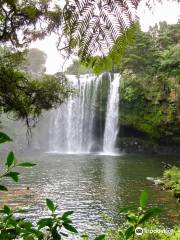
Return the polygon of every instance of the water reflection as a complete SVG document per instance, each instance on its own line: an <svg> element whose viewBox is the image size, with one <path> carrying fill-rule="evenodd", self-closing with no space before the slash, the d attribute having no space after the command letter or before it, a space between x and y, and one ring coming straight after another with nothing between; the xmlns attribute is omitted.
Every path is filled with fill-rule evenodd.
<svg viewBox="0 0 180 240"><path fill-rule="evenodd" d="M1 194L1 204L9 204L15 207L22 207L29 210L28 218L35 219L41 216L46 216L48 213L45 206L45 198L47 197L52 199L58 204L60 211L69 210L74 210L74 220L80 230L90 229L90 231L100 224L105 224L102 218L102 213L106 213L112 216L117 216L118 208L132 204L137 205L140 191L146 188L150 193L150 204L162 206L167 210L161 217L165 223L168 217L168 222L178 222L178 205L175 201L170 193L164 192L153 186L146 179L147 176L152 177L160 176L162 173L161 161L169 161L163 158L147 157L131 155L116 156L72 155L41 154L32 156L26 157L27 161L32 160L38 162L37 166L31 169L24 170L21 179L20 184L13 185L9 182L10 190L8 194ZM21 159L25 159L22 155Z"/></svg>

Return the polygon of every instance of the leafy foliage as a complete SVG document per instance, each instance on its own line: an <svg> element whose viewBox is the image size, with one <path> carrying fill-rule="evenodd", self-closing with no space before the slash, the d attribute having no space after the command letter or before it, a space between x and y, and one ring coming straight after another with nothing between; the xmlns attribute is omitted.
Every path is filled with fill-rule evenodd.
<svg viewBox="0 0 180 240"><path fill-rule="evenodd" d="M133 207L129 207L123 208L119 210L120 215L124 217L125 218L123 223L119 225L113 223L113 220L108 218L108 222L109 222L114 225L116 225L116 227L110 227L105 231L105 235L101 235L96 238L99 240L110 240L108 239L115 240L126 240L130 239L131 240L136 239L140 239L136 235L135 233L137 228L141 227L142 228L143 228L150 225L147 225L153 221L154 221L154 217L158 215L161 211L161 209L155 207L151 208L147 208L148 193L145 191L141 192L141 193L139 201L140 201L140 205L137 209ZM88 236L84 236L84 239L87 240L89 239ZM141 237L141 239L144 239L144 233ZM157 223L156 228L158 225Z"/></svg>
<svg viewBox="0 0 180 240"><path fill-rule="evenodd" d="M139 26L138 22L134 22L136 23L131 24L131 26L122 33L120 37L117 39L107 55L101 56L91 56L87 57L84 59L82 59L82 63L87 67L91 67L92 68L94 73L97 74L99 74L106 71L113 71L115 66L119 64L121 62L123 55L124 57L125 50L127 47L133 44L135 37L135 32L139 30Z"/></svg>
<svg viewBox="0 0 180 240"><path fill-rule="evenodd" d="M36 164L29 162L24 162L18 163L16 160L15 156L13 152L9 152L9 154L7 156L5 164L5 168L3 174L2 172L0 176L0 180L1 182L3 178L9 178L16 182L18 182L19 178L19 173L12 170L15 170L13 169L19 166L24 167L31 167L36 165ZM10 137L9 136L5 134L0 132L0 139L4 139L4 140L0 142L0 144L7 142L12 141ZM7 188L5 186L1 185L0 187L0 191L7 191Z"/></svg>
<svg viewBox="0 0 180 240"><path fill-rule="evenodd" d="M69 49L78 46L79 49L78 54L82 60L83 60L92 55L97 53L98 50L104 53L104 49L108 49L111 48L121 35L133 22L135 18L135 15L132 8L136 9L140 1L141 0L133 1L123 1L115 0L111 1L103 0L97 2L93 0L89 1L84 0L82 1L73 1L67 2L64 8L63 12L65 24L64 32L68 38Z"/></svg>
<svg viewBox="0 0 180 240"><path fill-rule="evenodd" d="M8 142L13 140L9 137L9 136L4 133L0 132L0 144L3 143Z"/></svg>
<svg viewBox="0 0 180 240"><path fill-rule="evenodd" d="M132 210L127 209L123 209L123 212L127 212L126 215L126 217L127 221L126 221L124 229L119 231L119 235L121 236L121 239L131 239L131 236L133 240L134 239L135 233L136 228L141 226L150 219L161 212L162 211L158 208L150 208L146 210L145 208L147 204L148 197L148 193L145 191L141 193L140 198L140 206L135 212Z"/></svg>
<svg viewBox="0 0 180 240"><path fill-rule="evenodd" d="M112 0L111 1L105 0L96 1L94 0L86 1L88 0L75 1L77 0L72 0L70 1L66 1L66 4L63 10L63 34L66 38L66 46L59 50L66 50L70 55L74 49L77 54L82 62L89 60L90 57L95 56L101 56L103 60L109 55L108 59L110 59L114 63L112 56L113 49L115 43L120 55L131 41L132 37L135 33L135 29L134 26L138 18L136 14L137 9L142 0L132 0L128 1ZM159 2L162 3L162 0L147 0L145 1L147 8L152 9L155 4ZM130 34L126 34L129 32Z"/></svg>
<svg viewBox="0 0 180 240"><path fill-rule="evenodd" d="M28 128L32 127L38 120L39 115L41 114L43 110L48 110L56 107L61 104L71 91L68 87L65 77L59 74L55 76L46 75L38 76L33 76L27 73L43 73L45 69L44 64L47 56L41 51L36 49L32 49L29 51L17 51L16 47L23 47L32 41L46 36L59 28L61 21L61 9L51 1L47 0L43 1L23 1L15 0L11 1L0 1L0 42L5 44L11 42L12 48L0 48L0 111L8 114L10 118L16 119L24 119ZM33 56L33 65L32 62L32 54Z"/></svg>
<svg viewBox="0 0 180 240"><path fill-rule="evenodd" d="M160 222L159 222L157 218L152 218L152 219L144 223L143 228L143 233L140 235L135 235L130 237L131 240L133 239L138 240L140 239L145 240L152 240L150 239L159 240L177 240L179 236L180 229L179 225L178 225L173 228L169 228L164 225ZM122 227L121 226L116 229L108 228L106 232L106 239L117 240L123 240ZM111 224L113 223L111 220Z"/></svg>
<svg viewBox="0 0 180 240"><path fill-rule="evenodd" d="M11 42L13 46L17 46L20 47L31 42L31 41L44 38L47 35L58 29L61 23L62 10L58 5L52 4L52 0L42 0L38 1L30 0L4 0L0 2L0 22L1 20L0 29L0 42L2 43ZM21 36L20 38L19 32L21 32Z"/></svg>
<svg viewBox="0 0 180 240"><path fill-rule="evenodd" d="M135 36L134 43L127 48L123 57L119 57L117 52L117 64L114 65L113 72L118 72L121 74L120 87L120 100L119 105L120 113L119 115L121 127L120 135L118 146L123 147L126 149L130 146L132 142L140 142L136 145L142 146L147 149L151 149L154 144L159 144L171 146L179 146L180 142L179 134L180 130L179 126L180 120L180 110L179 106L180 98L180 84L179 79L180 73L179 54L180 24L175 24L169 25L165 22L162 22L152 28L152 26L148 32L137 31ZM97 99L97 110L101 115L103 119L100 123L103 125L103 121L105 118L107 99L106 98L109 85L105 84L106 82L103 76L103 83L100 87L101 94ZM100 72L107 67L97 61L93 68L98 72ZM136 139L128 138L129 135L137 138ZM111 66L111 64L107 62L107 66ZM116 52L114 52L114 56L116 59Z"/></svg>
<svg viewBox="0 0 180 240"><path fill-rule="evenodd" d="M25 120L28 126L32 126L36 122L38 117L42 112L44 110L48 110L52 108L55 108L62 103L72 90L69 86L64 75L60 74L53 75L42 75L41 77L31 76L20 70L22 63L24 59L23 52L17 52L13 53L2 49L0 56L0 107L3 112L7 113L11 113L12 118L17 119L21 119Z"/></svg>
<svg viewBox="0 0 180 240"><path fill-rule="evenodd" d="M171 189L173 192L175 197L180 198L180 168L179 168L175 166L173 166L173 167L164 171L162 180L165 185L166 190L167 189Z"/></svg>
<svg viewBox="0 0 180 240"><path fill-rule="evenodd" d="M179 50L180 26L179 24L169 25L166 23L160 23L160 28L156 26L146 33L140 31L137 33L135 43L127 49L124 57L120 65L116 67L116 71L121 71L121 99L120 104L121 114L120 116L122 124L131 126L136 129L146 133L151 138L156 139L160 142L166 143L167 142L178 143L179 122L180 121L179 102L180 96L179 79L180 73ZM164 31L167 34L163 36ZM167 45L167 36L168 38L168 45Z"/></svg>

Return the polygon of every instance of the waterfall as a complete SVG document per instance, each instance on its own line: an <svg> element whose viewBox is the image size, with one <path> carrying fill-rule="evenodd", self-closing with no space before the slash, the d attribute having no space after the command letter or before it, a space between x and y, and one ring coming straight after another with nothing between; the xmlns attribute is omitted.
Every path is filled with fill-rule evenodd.
<svg viewBox="0 0 180 240"><path fill-rule="evenodd" d="M50 130L50 151L54 152L69 153L89 153L94 143L93 134L93 124L95 113L95 109L97 92L99 83L101 77L97 77L89 75L82 75L78 78L77 76L73 75L67 75L67 78L72 84L77 91L76 96L70 96L68 100L64 103L62 105L58 110L54 110L51 115Z"/></svg>
<svg viewBox="0 0 180 240"><path fill-rule="evenodd" d="M119 91L120 79L120 75L118 74L114 74L114 78L112 81L110 76L110 87L108 99L107 104L107 108L105 124L104 136L103 143L103 152L106 153L111 153L109 154L115 153L115 146L117 134L119 129L118 125L119 113Z"/></svg>
<svg viewBox="0 0 180 240"><path fill-rule="evenodd" d="M99 77L87 74L78 76L70 75L66 76L68 80L76 90L77 93L70 96L58 109L51 111L50 116L49 139L49 152L68 153L89 153L93 151L103 150L104 153L115 153L115 144L118 128L118 118L119 96L119 75L114 73L114 80L111 79L111 74L105 75L109 78L103 78L103 75ZM98 96L101 97L101 84L105 79L109 80L111 84L107 84L107 88L109 87L109 91L107 90L108 95L106 117L105 121L104 140L103 137L103 133L97 138L95 123L101 119L98 114L101 114L101 106L97 106L97 103L102 104L98 100Z"/></svg>

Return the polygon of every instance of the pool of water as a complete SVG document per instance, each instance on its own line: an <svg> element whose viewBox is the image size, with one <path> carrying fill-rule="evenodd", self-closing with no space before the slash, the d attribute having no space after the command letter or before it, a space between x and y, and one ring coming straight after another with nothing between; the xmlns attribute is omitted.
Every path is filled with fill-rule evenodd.
<svg viewBox="0 0 180 240"><path fill-rule="evenodd" d="M146 188L149 193L149 205L158 206L164 209L161 219L164 223L171 224L178 222L179 207L175 200L170 192L160 190L160 188L155 186L145 178L149 177L157 177L162 175L163 168L162 161L178 165L179 163L178 159L173 157L147 156L126 154L118 156L90 155L65 155L42 153L27 153L29 154L17 156L19 160L32 161L38 164L35 167L23 170L19 184L8 182L9 190L7 194L1 193L1 204L8 204L16 208L21 207L29 210L27 217L33 219L49 215L45 205L45 200L47 197L53 200L58 206L60 212L67 210L74 210L73 218L76 226L81 232L85 230L92 232L100 225L107 226L102 215L105 213L119 221L121 221L117 210L124 206L134 205L138 206L140 192Z"/></svg>

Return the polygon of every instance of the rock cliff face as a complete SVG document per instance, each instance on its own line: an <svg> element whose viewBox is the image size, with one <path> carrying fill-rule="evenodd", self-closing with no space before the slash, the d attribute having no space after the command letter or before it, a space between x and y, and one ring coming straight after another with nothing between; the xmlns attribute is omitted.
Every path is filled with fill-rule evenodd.
<svg viewBox="0 0 180 240"><path fill-rule="evenodd" d="M180 149L179 145L161 145L155 142L138 138L132 137L121 137L121 138L116 141L118 141L117 145L118 145L120 150L127 153L137 153L150 154L169 155L180 155Z"/></svg>

